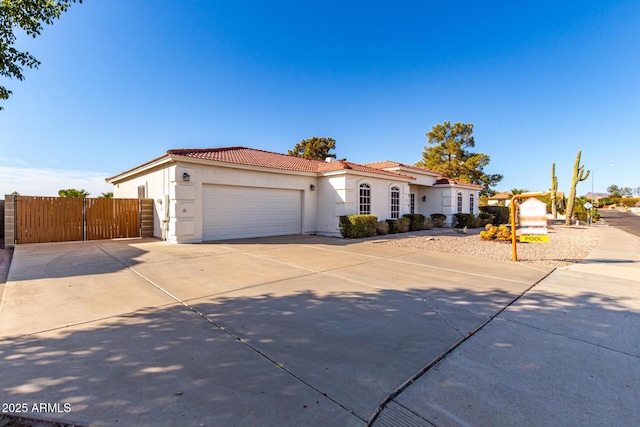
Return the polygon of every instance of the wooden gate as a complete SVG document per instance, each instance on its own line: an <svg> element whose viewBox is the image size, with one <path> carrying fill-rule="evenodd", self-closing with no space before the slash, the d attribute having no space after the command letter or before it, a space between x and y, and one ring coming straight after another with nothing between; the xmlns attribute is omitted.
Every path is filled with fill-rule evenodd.
<svg viewBox="0 0 640 427"><path fill-rule="evenodd" d="M137 237L141 237L141 217L142 201L137 199L103 199L15 196L15 238L17 244L74 241Z"/></svg>
<svg viewBox="0 0 640 427"><path fill-rule="evenodd" d="M140 200L136 199L108 199L85 199L86 219L86 240L93 240L136 237L140 237Z"/></svg>

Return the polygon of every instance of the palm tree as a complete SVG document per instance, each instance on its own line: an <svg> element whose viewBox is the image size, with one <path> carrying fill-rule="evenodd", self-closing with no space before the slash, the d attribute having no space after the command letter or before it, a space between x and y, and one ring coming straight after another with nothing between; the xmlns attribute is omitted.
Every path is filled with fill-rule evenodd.
<svg viewBox="0 0 640 427"><path fill-rule="evenodd" d="M62 189L58 191L58 195L61 197L81 198L85 198L89 196L91 194L90 193L83 189L80 190L76 189Z"/></svg>
<svg viewBox="0 0 640 427"><path fill-rule="evenodd" d="M113 192L108 192L106 193L100 193L102 194L98 197L101 198L113 198Z"/></svg>
<svg viewBox="0 0 640 427"><path fill-rule="evenodd" d="M512 188L509 193L509 197L513 197L516 195L527 193L530 191L528 189L524 189Z"/></svg>

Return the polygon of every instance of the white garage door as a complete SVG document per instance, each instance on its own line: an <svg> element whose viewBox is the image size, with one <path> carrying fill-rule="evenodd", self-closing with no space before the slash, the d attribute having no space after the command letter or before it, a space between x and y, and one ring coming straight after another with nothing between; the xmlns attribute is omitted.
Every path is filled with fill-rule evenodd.
<svg viewBox="0 0 640 427"><path fill-rule="evenodd" d="M213 240L281 235L302 234L302 192L298 190L275 189L235 186L205 185L203 191L204 200L203 225L203 240Z"/></svg>

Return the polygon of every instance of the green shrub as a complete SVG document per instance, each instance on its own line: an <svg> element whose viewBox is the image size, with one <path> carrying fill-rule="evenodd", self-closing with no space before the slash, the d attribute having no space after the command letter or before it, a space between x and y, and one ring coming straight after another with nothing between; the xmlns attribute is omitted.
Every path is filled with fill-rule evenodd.
<svg viewBox="0 0 640 427"><path fill-rule="evenodd" d="M376 234L379 235L385 235L389 234L389 226L388 222L384 221L378 221L376 225Z"/></svg>
<svg viewBox="0 0 640 427"><path fill-rule="evenodd" d="M431 219L432 220L435 227L441 228L445 226L446 222L446 215L437 213L435 213L430 215Z"/></svg>
<svg viewBox="0 0 640 427"><path fill-rule="evenodd" d="M409 231L410 222L409 218L404 217L397 219L387 219L386 221L389 225L389 234L403 233Z"/></svg>
<svg viewBox="0 0 640 427"><path fill-rule="evenodd" d="M420 214L406 214L403 216L410 219L409 231L416 231L423 230L426 217L424 215Z"/></svg>
<svg viewBox="0 0 640 427"><path fill-rule="evenodd" d="M640 202L640 198L612 198L614 197L610 198L610 201L615 204L624 206L629 207L634 207L636 203Z"/></svg>
<svg viewBox="0 0 640 427"><path fill-rule="evenodd" d="M425 230L429 230L433 228L434 228L434 223L432 219L430 218L426 218L423 225L423 229Z"/></svg>
<svg viewBox="0 0 640 427"><path fill-rule="evenodd" d="M482 213L490 214L493 215L493 224L496 225L505 224L509 223L510 219L510 208L502 206L482 206L479 208Z"/></svg>
<svg viewBox="0 0 640 427"><path fill-rule="evenodd" d="M360 238L374 236L376 232L377 216L371 215L347 215L345 216L340 216L339 221L339 227L342 236L346 238Z"/></svg>
<svg viewBox="0 0 640 427"><path fill-rule="evenodd" d="M468 213L469 214L461 213L455 213L454 216L454 228L465 228L463 227L472 228L476 228L476 219L475 215Z"/></svg>
<svg viewBox="0 0 640 427"><path fill-rule="evenodd" d="M494 215L494 214L484 212L480 212L478 216L479 219L493 221Z"/></svg>
<svg viewBox="0 0 640 427"><path fill-rule="evenodd" d="M410 225L411 221L410 219L406 217L402 217L397 220L398 229L400 233L404 233L409 231L410 229Z"/></svg>

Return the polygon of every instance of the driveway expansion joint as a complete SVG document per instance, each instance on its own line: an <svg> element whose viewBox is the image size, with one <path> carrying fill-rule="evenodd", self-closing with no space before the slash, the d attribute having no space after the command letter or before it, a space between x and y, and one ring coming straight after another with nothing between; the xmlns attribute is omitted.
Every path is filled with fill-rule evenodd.
<svg viewBox="0 0 640 427"><path fill-rule="evenodd" d="M321 390L284 366L283 364L278 362L264 352L252 345L246 340L232 331L226 328L222 325L211 319L205 314L199 311L165 289L146 276L131 267L126 265L103 249L94 244L99 249L124 267L132 272L173 299L192 312L221 331L227 334L237 341L245 346L258 355L272 363L276 367L283 370L292 377L314 391L337 405L365 423L367 421L345 405ZM305 269L313 272L296 277L303 277L317 274L319 272L309 269ZM290 280L291 278L275 280L269 283L275 283ZM261 283L259 286L263 286L268 283Z"/></svg>
<svg viewBox="0 0 640 427"><path fill-rule="evenodd" d="M421 369L408 380L406 381L386 398L378 407L375 412L369 420L366 426L372 426L376 420L380 415L385 407L387 405L402 393L406 389L455 350L461 345L481 330L492 321L515 303L527 293L550 275L556 269L554 269L530 286L508 304L480 325L475 329L452 345L442 353Z"/></svg>

